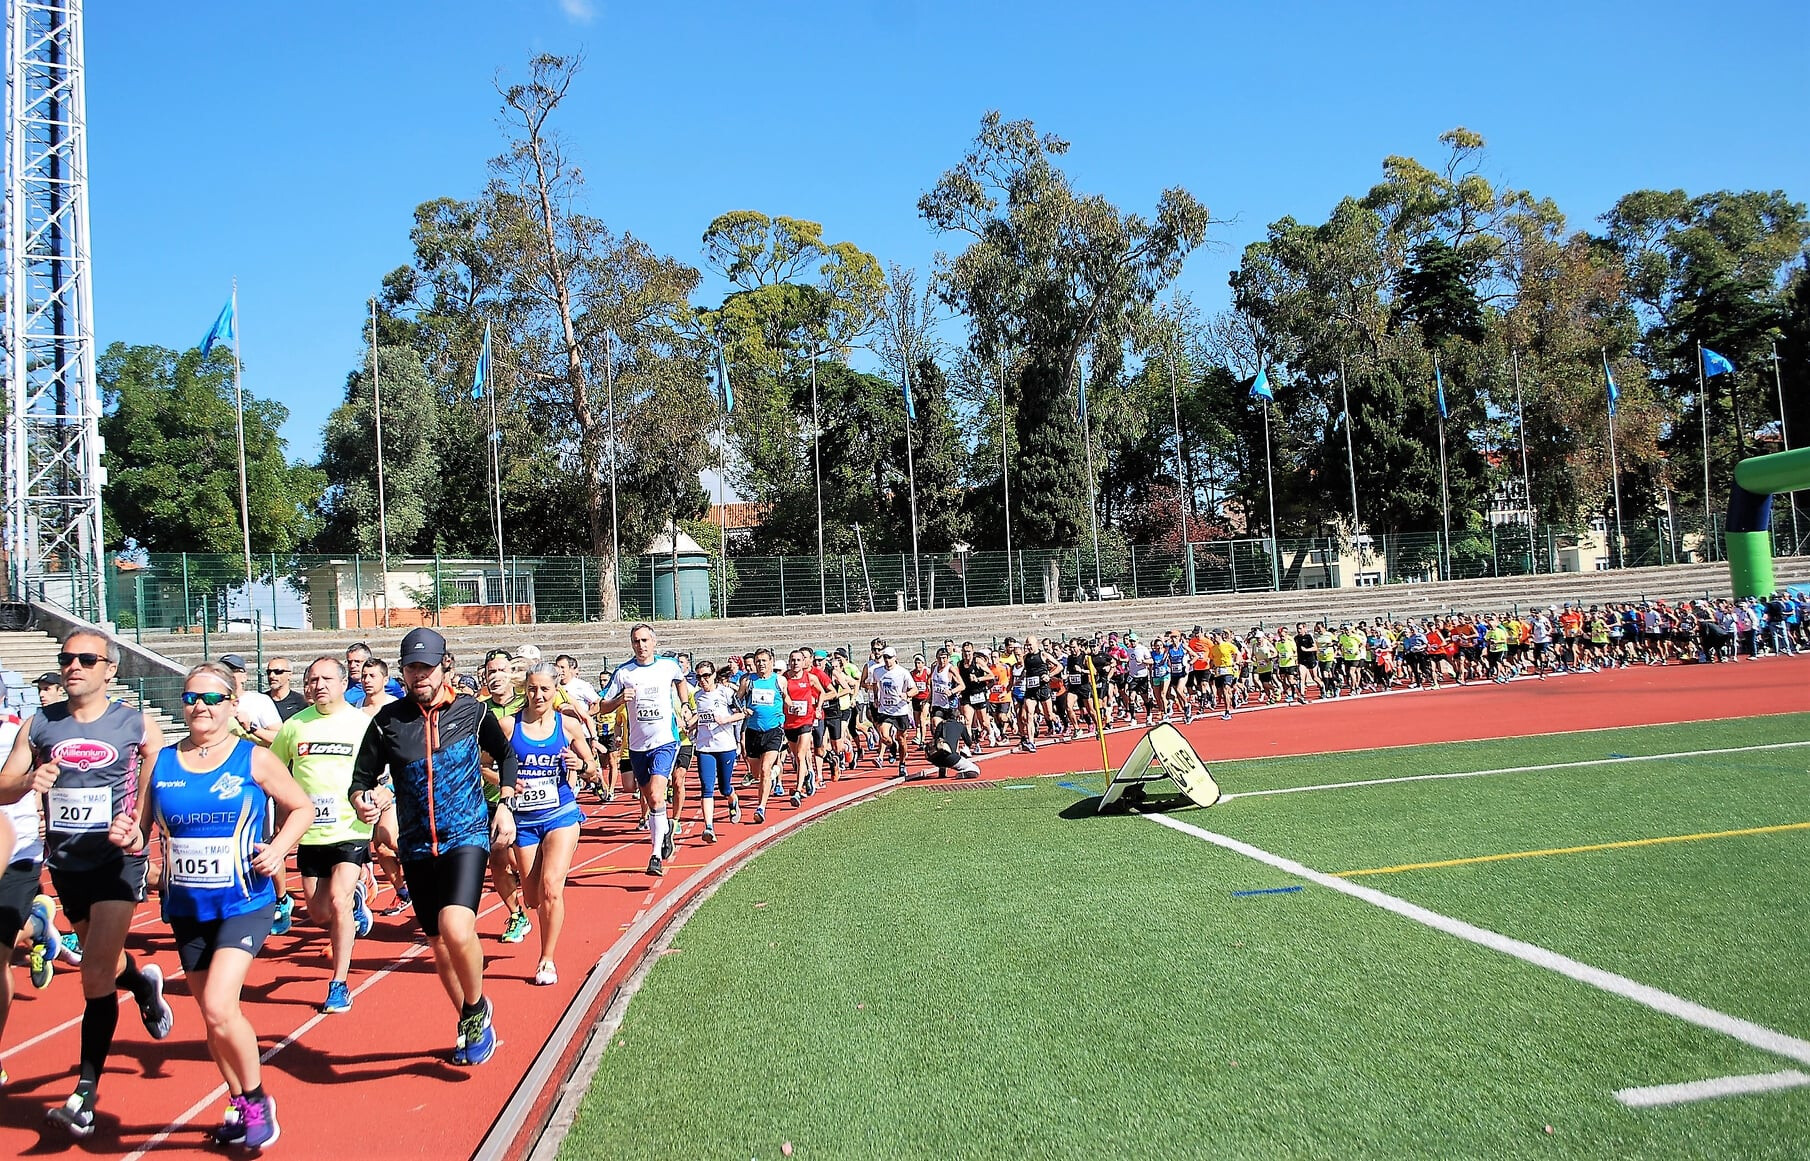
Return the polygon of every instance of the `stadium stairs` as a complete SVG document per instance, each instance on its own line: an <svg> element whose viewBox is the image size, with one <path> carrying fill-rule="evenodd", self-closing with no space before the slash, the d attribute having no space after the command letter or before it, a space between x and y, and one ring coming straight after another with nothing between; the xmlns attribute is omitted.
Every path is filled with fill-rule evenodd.
<svg viewBox="0 0 1810 1161"><path fill-rule="evenodd" d="M1216 593L1186 597L938 609L926 612L767 617L656 623L663 649L681 649L717 659L764 645L782 650L809 643L823 649L845 644L864 657L868 640L882 636L899 648L903 660L946 639L992 642L1029 633L1060 638L1091 632L1228 627L1242 633L1252 626L1422 617L1450 612L1525 610L1538 606L1727 596L1731 591L1726 563L1712 563L1352 588ZM586 674L629 658L629 624L595 622L452 628L444 632L464 671L475 670L486 649L534 643L549 661L562 651L576 656ZM242 635L215 635L211 650L286 656L300 669L314 655L340 653L351 640L366 640L379 656L395 659L404 630L365 629L265 632L260 644ZM199 638L146 633L142 643L185 667L203 660ZM1779 585L1810 583L1810 558L1779 558L1775 565Z"/></svg>
<svg viewBox="0 0 1810 1161"><path fill-rule="evenodd" d="M5 675L7 703L16 711L37 707L35 681L41 674L58 670L56 658L61 648L57 634L31 630L0 632L0 673ZM167 740L187 735L184 724L163 709L142 700L136 684L129 679L116 679L110 686L111 696L128 704L149 710L162 729Z"/></svg>

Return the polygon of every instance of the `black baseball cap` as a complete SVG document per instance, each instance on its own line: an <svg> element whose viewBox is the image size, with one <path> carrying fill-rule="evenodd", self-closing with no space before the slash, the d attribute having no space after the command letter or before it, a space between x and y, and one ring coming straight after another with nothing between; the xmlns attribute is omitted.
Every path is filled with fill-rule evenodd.
<svg viewBox="0 0 1810 1161"><path fill-rule="evenodd" d="M442 635L431 628L418 627L409 631L401 643L399 661L401 665L415 664L440 665L446 653L446 642Z"/></svg>
<svg viewBox="0 0 1810 1161"><path fill-rule="evenodd" d="M63 683L60 674L54 671L50 671L40 675L33 683L39 687L62 687Z"/></svg>
<svg viewBox="0 0 1810 1161"><path fill-rule="evenodd" d="M244 673L248 668L245 660L240 654L232 653L218 657L219 662L233 672Z"/></svg>

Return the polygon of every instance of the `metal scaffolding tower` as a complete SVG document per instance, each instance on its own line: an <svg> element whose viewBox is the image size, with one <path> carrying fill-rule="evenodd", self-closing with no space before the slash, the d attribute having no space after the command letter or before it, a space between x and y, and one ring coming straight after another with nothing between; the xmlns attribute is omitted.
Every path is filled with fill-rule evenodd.
<svg viewBox="0 0 1810 1161"><path fill-rule="evenodd" d="M9 583L14 599L46 599L94 621L105 619L100 405L94 348L82 18L82 0L6 0L5 323L5 542Z"/></svg>

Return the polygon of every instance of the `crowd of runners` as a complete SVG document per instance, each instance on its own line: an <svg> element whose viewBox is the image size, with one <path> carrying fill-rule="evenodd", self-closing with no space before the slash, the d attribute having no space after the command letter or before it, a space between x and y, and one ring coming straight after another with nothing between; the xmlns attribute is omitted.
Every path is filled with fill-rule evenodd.
<svg viewBox="0 0 1810 1161"><path fill-rule="evenodd" d="M585 818L579 796L632 804L618 816L647 837L646 875L660 877L684 835L712 845L720 823L761 825L781 803L797 809L824 784L857 774L975 777L987 749L1031 750L1117 724L1224 717L1248 703L1301 704L1389 691L1678 662L1723 663L1810 648L1810 600L1781 595L1763 601L1661 601L1400 620L1317 621L1270 627L1113 632L1084 639L946 643L906 662L886 639L871 640L864 656L809 645L712 659L662 651L650 625L631 630L632 658L587 680L578 657L545 658L534 645L492 650L467 669L432 628L408 632L393 666L361 642L298 666L281 656L265 662L265 692L251 688L244 658L229 654L190 671L181 698L186 737L166 747L154 717L108 698L119 649L107 636L78 630L63 641L58 670L39 679L42 709L0 717L0 851L11 851L0 887L0 946L22 952L32 985L49 987L59 962L78 971L84 999L74 1091L47 1116L76 1137L89 1135L124 990L154 1040L170 1037L175 1021L158 964L140 963L124 949L135 911L154 890L229 1097L215 1141L260 1150L280 1137L275 1100L263 1087L257 1040L238 1003L244 980L269 935L287 933L300 915L321 932L331 975L319 1007L331 1015L352 1008L352 950L380 915L414 914L456 1016L451 1061L481 1066L498 1044L476 920L487 884L509 910L500 938L516 944L538 931L537 985L557 983L565 881ZM0 974L0 1045L14 989L11 968Z"/></svg>

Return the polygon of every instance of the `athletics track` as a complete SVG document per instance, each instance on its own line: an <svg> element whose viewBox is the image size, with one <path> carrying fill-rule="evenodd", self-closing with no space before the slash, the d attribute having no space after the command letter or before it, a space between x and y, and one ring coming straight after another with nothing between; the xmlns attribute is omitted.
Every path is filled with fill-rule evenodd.
<svg viewBox="0 0 1810 1161"><path fill-rule="evenodd" d="M525 1156L594 1021L675 912L755 850L849 800L868 797L897 782L864 766L853 780L831 784L797 811L776 799L765 827L721 825L722 841L711 847L697 842L695 821L663 881L644 877L647 846L628 805L589 806L568 889L559 985L535 988L536 935L513 947L497 941L505 917L492 895L480 922L501 1045L491 1062L474 1070L448 1064L454 1017L408 913L385 919L356 948L352 978L357 1000L350 1014L316 1015L328 979L322 935L303 924L268 942L246 985L245 1007L267 1056L265 1087L276 1097L283 1133L271 1156L304 1159L486 1156L513 1161ZM1810 711L1810 657L1730 664L1646 667L1585 676L1360 697L1317 706L1246 710L1229 722L1207 717L1182 729L1208 761ZM16 969L18 995L0 1052L12 1077L0 1101L0 1155L221 1156L203 1136L220 1115L219 1079L200 1037L200 1017L176 969L172 945L152 901L140 909L130 948L176 977L169 990L177 1021L170 1040L152 1043L129 1004L122 1012L113 1057L101 1084L96 1134L77 1143L42 1119L72 1088L81 1002L76 973L62 965L50 989L37 993ZM1090 738L983 760L988 780L1098 769L1099 743ZM1123 761L1139 734L1124 728L1108 736L1112 762Z"/></svg>

